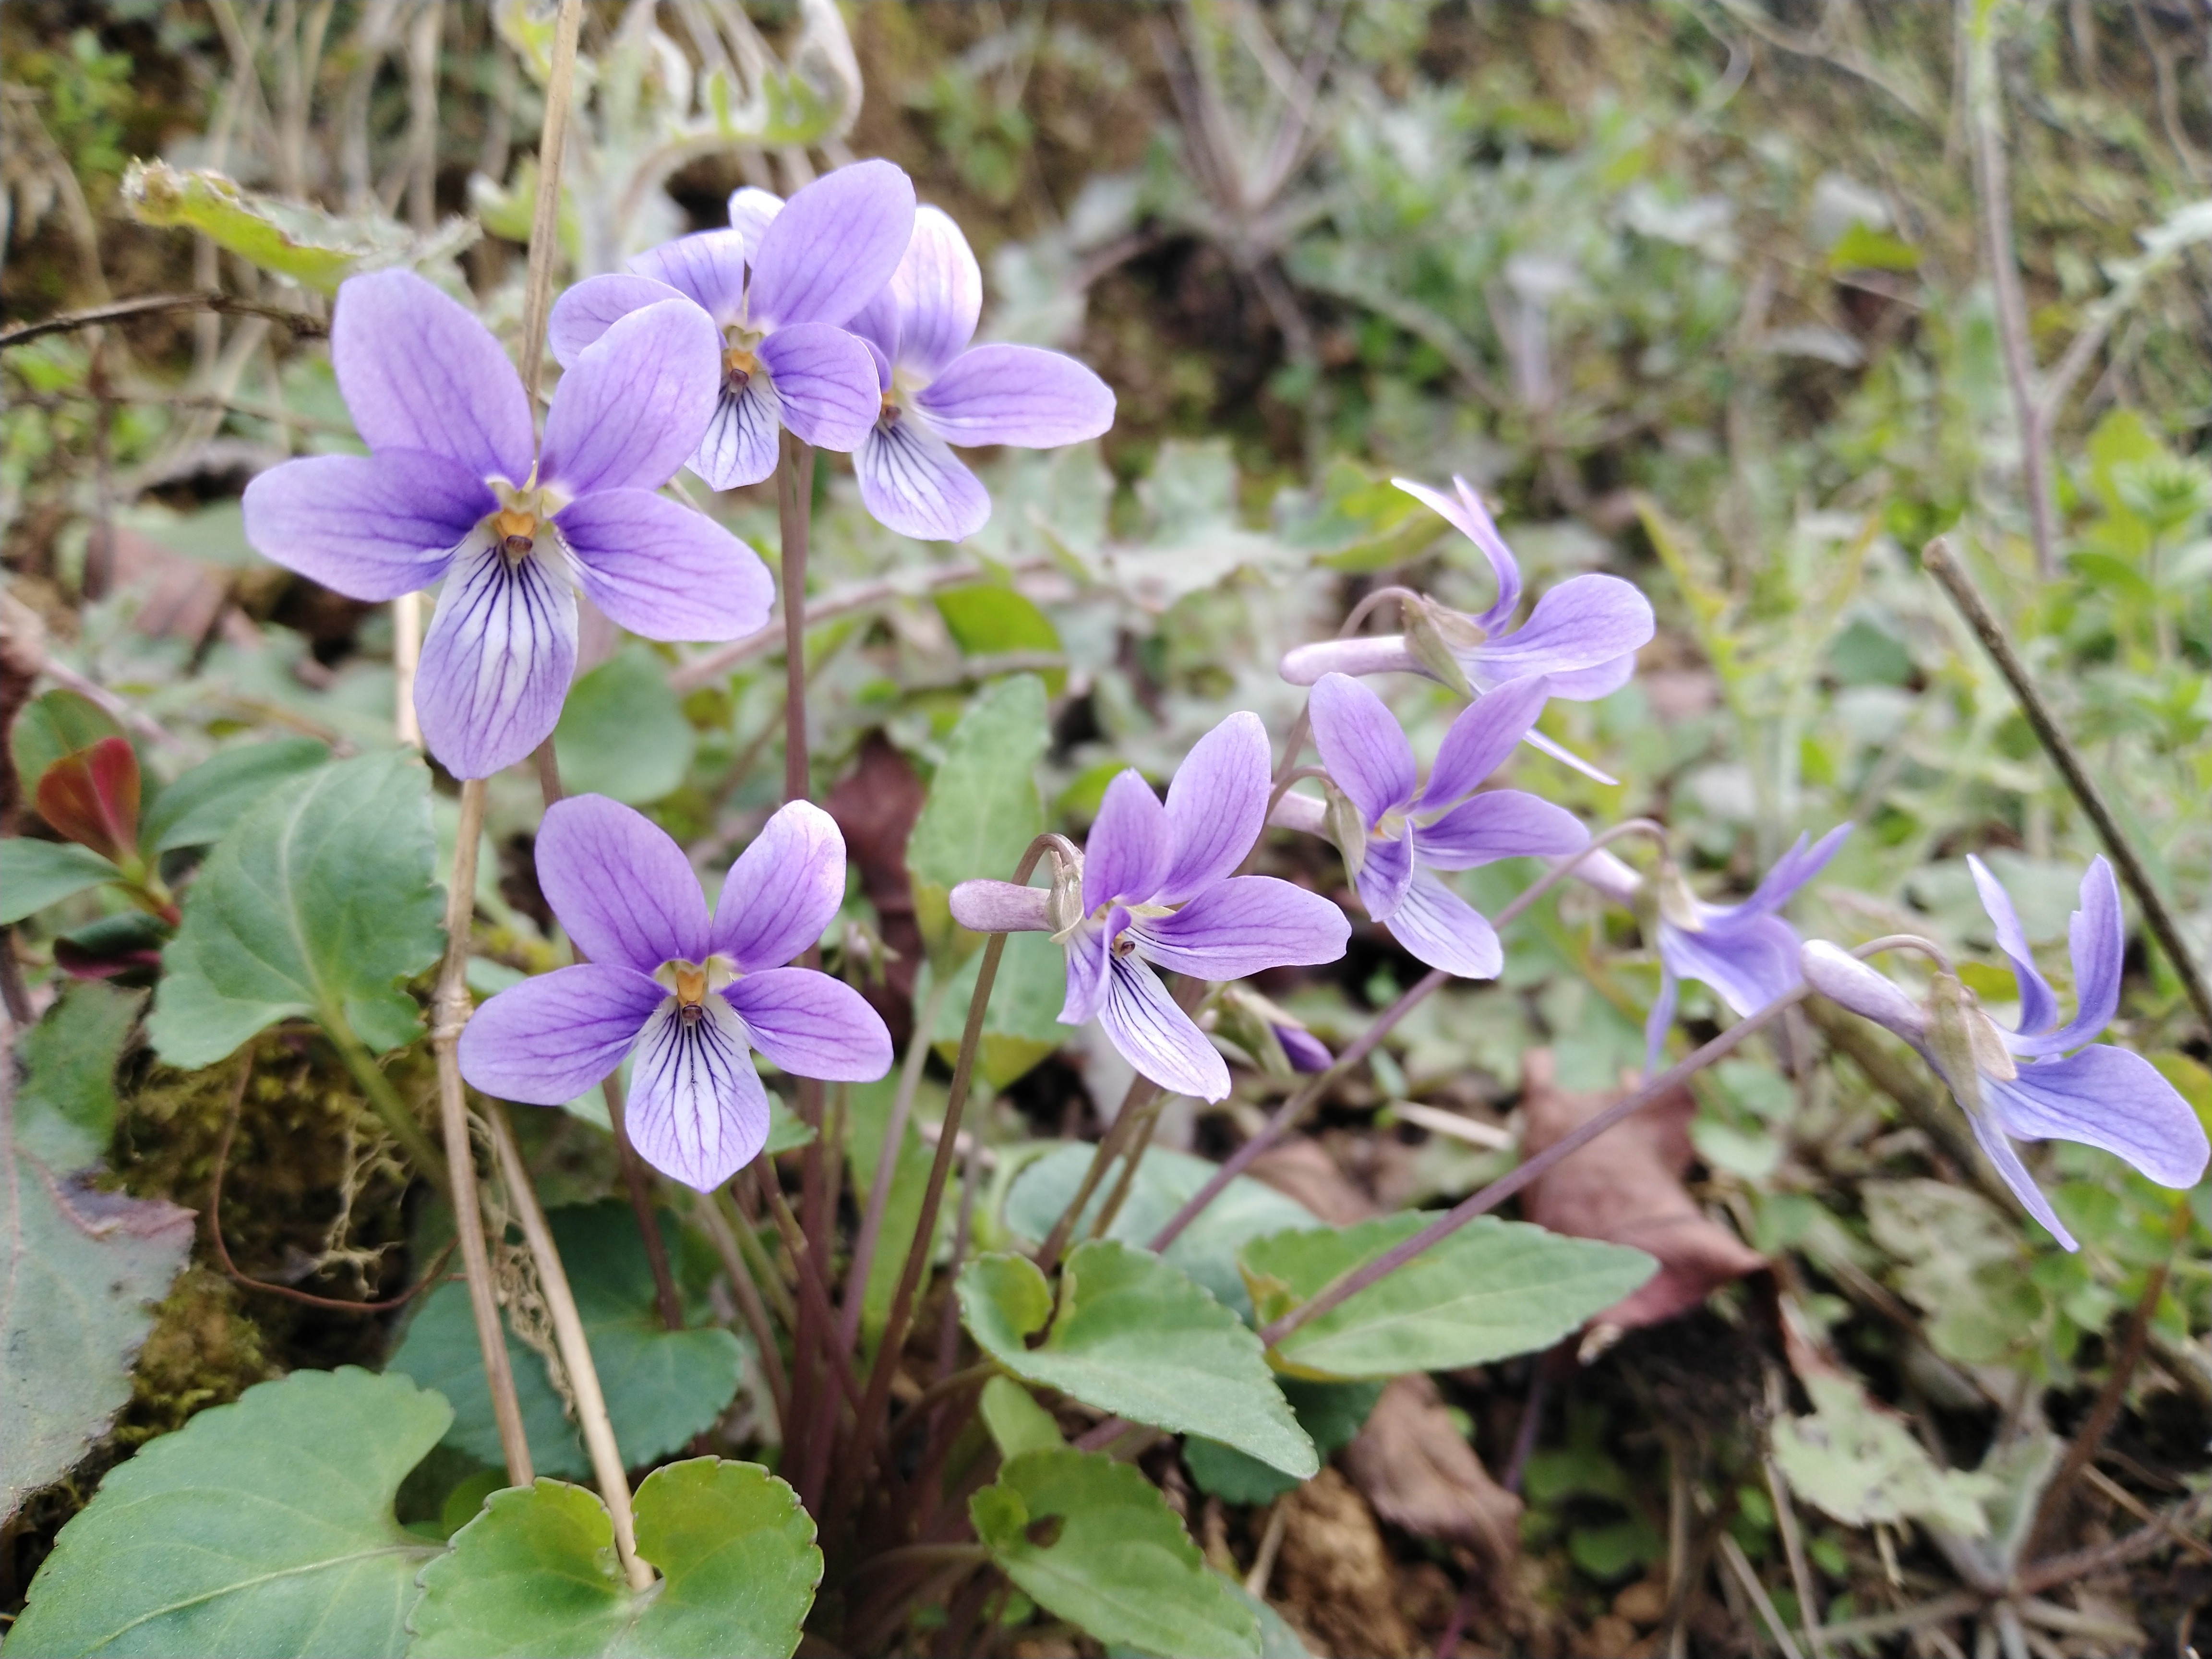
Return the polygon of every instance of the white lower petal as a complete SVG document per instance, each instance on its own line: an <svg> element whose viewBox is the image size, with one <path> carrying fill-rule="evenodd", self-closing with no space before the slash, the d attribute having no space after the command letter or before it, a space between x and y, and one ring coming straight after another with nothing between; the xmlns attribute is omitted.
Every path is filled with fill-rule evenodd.
<svg viewBox="0 0 2212 1659"><path fill-rule="evenodd" d="M458 778L483 778L526 757L552 733L573 676L576 658L577 610L567 558L553 533L540 534L536 550L516 560L481 536L457 552L423 642L415 691L416 710L428 751Z"/></svg>
<svg viewBox="0 0 2212 1659"><path fill-rule="evenodd" d="M635 1052L626 1127L637 1152L655 1168L702 1192L714 1190L757 1156L767 1138L769 1114L766 1095L752 1061L745 1024L720 994L708 993L688 1023L675 997L667 998L647 1022Z"/></svg>

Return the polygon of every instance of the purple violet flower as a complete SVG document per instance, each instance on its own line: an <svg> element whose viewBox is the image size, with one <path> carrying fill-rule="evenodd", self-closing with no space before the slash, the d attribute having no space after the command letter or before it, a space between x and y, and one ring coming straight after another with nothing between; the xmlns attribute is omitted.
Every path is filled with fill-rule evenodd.
<svg viewBox="0 0 2212 1659"><path fill-rule="evenodd" d="M1326 1071L1334 1062L1334 1057L1327 1047L1304 1027L1275 1024L1273 1030L1293 1069L1303 1073L1316 1073Z"/></svg>
<svg viewBox="0 0 2212 1659"><path fill-rule="evenodd" d="M1646 1071L1652 1070L1675 1014L1680 980L1694 980L1706 985L1741 1018L1799 986L1799 936L1777 913L1830 861L1854 826L1838 825L1810 845L1805 834L1772 866L1749 897L1733 906L1716 906L1697 899L1671 863L1662 871L1658 885L1656 940L1662 970L1659 991L1646 1021Z"/></svg>
<svg viewBox="0 0 2212 1659"><path fill-rule="evenodd" d="M1256 714L1234 713L1194 746L1173 780L1165 805L1135 770L1124 771L1109 784L1081 861L1079 888L1073 872L1048 891L994 880L966 881L951 890L951 912L962 925L977 932L1050 931L1066 948L1066 994L1059 1020L1072 1026L1097 1016L1116 1048L1140 1073L1165 1089L1211 1100L1223 1099L1231 1089L1226 1063L1146 963L1215 981L1233 980L1273 967L1322 963L1343 956L1350 930L1341 910L1320 896L1275 878L1233 875L1263 829L1270 787L1268 741Z"/></svg>
<svg viewBox="0 0 2212 1659"><path fill-rule="evenodd" d="M1474 489L1455 475L1456 500L1415 480L1393 479L1396 487L1426 504L1472 540L1489 561L1498 582L1498 597L1487 610L1470 617L1425 599L1413 608L1407 633L1319 641L1294 648L1282 659L1280 675L1291 684L1313 685L1330 672L1358 676L1393 671L1420 673L1474 697L1510 682L1544 676L1550 696L1572 701L1595 701L1619 689L1632 676L1637 652L1654 636L1656 622L1650 603L1632 583L1601 573L1577 575L1546 592L1518 629L1510 625L1523 592L1518 565ZM1533 730L1525 741L1608 786L1616 781Z"/></svg>
<svg viewBox="0 0 2212 1659"><path fill-rule="evenodd" d="M592 277L569 289L553 309L548 341L564 366L618 319L642 307L684 297L707 311L716 330L713 363L720 392L689 464L715 490L760 482L776 467L779 426L817 447L850 452L869 434L878 415L878 375L867 346L842 327L890 278L908 246L915 219L912 183L890 161L870 161L837 168L780 203L763 191L739 191L731 199L732 227L682 237L630 259L630 272Z"/></svg>
<svg viewBox="0 0 2212 1659"><path fill-rule="evenodd" d="M1425 787L1418 782L1414 753L1396 719L1379 697L1356 678L1332 672L1315 684L1310 704L1314 738L1336 792L1331 807L1309 797L1285 793L1275 810L1276 823L1329 836L1337 842L1366 908L1417 960L1472 980L1496 977L1503 966L1502 947L1490 923L1437 875L1506 858L1571 853L1588 842L1588 830L1571 813L1523 791L1478 789L1524 737L1547 700L1547 683L1540 677L1502 685L1462 711L1447 732Z"/></svg>
<svg viewBox="0 0 2212 1659"><path fill-rule="evenodd" d="M768 619L773 586L758 556L715 521L655 494L681 465L713 407L712 326L688 303L652 305L627 317L575 359L554 393L540 449L519 376L490 331L461 305L411 272L391 270L349 278L339 289L331 352L337 384L370 453L294 459L257 477L244 493L246 538L267 557L356 600L386 601L447 578L423 645L414 696L426 746L456 776L483 778L529 755L553 730L574 668L577 633L574 586L629 632L661 641L726 641L757 630Z"/></svg>
<svg viewBox="0 0 2212 1659"><path fill-rule="evenodd" d="M756 1048L789 1074L835 1081L872 1081L888 1073L893 1048L882 1019L851 987L817 970L783 966L818 939L843 900L845 848L835 822L820 808L799 800L781 807L732 866L710 920L697 878L673 840L639 813L599 795L565 799L547 811L535 846L536 873L549 903L587 962L533 978L492 997L465 1027L458 1049L466 1080L487 1093L531 1104L560 1105L600 1081L635 1051L626 1125L635 1148L653 1166L701 1191L712 1191L759 1153L769 1131L768 1097L748 1052Z"/></svg>
<svg viewBox="0 0 2212 1659"><path fill-rule="evenodd" d="M888 285L849 324L873 349L880 392L879 410L854 459L864 505L885 526L920 539L958 540L979 530L990 516L991 501L981 483L949 447L1006 445L1043 449L1097 437L1112 425L1115 405L1113 392L1088 368L1063 354L1012 343L969 345L980 316L982 289L980 269L962 233L948 215L926 205L915 214L913 238Z"/></svg>
<svg viewBox="0 0 2212 1659"><path fill-rule="evenodd" d="M2036 968L2009 896L1978 858L1967 859L1983 903L2012 968L2019 992L2019 1027L2010 1031L1995 1024L1952 973L1937 973L1926 1005L1917 1003L1874 969L1825 940L1808 943L1802 952L1803 975L1822 995L1894 1032L1913 1046L1950 1088L1992 1164L2031 1214L2069 1251L2079 1249L2018 1157L2011 1140L2069 1139L2108 1151L2163 1187L2185 1191L2203 1178L2212 1148L2193 1110L2153 1066L2132 1051L2088 1042L2108 1024L2118 1007L2125 939L2119 896L2110 866L2100 854L2086 871L2068 934L2078 1005L2074 1019L2059 1027L2057 998Z"/></svg>

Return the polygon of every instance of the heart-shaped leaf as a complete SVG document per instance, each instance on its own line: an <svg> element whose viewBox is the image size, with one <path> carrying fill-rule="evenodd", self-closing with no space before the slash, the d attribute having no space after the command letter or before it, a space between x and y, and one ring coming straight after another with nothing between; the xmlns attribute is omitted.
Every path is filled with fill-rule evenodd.
<svg viewBox="0 0 2212 1659"><path fill-rule="evenodd" d="M120 1053L144 1000L144 994L119 990L95 981L70 985L16 1046L27 1073L15 1103L16 1145L55 1170L82 1170L103 1158L112 1138L118 1101L112 1080Z"/></svg>
<svg viewBox="0 0 2212 1659"><path fill-rule="evenodd" d="M296 738L249 744L222 752L183 774L161 791L146 816L142 837L148 854L216 842L249 810L283 781L325 763L331 757L326 746L310 738Z"/></svg>
<svg viewBox="0 0 2212 1659"><path fill-rule="evenodd" d="M392 1510L399 1482L439 1438L452 1414L444 1400L400 1378L346 1367L332 1372L305 1371L251 1389L234 1403L206 1410L109 1473L93 1502L67 1523L33 1583L6 1648L13 1655L399 1656L405 1650L404 1614L416 1599L415 1575L438 1548L398 1526Z"/></svg>
<svg viewBox="0 0 2212 1659"><path fill-rule="evenodd" d="M400 1047L421 1033L416 1005L399 983L436 962L444 948L427 768L410 750L394 750L334 763L297 776L267 796L218 842L188 894L181 931L163 953L164 975L148 1028L158 1054L171 1065L191 1070L216 1063L266 1026L292 1016L311 1016L332 1030L349 1029L376 1052Z"/></svg>
<svg viewBox="0 0 2212 1659"><path fill-rule="evenodd" d="M1160 1493L1138 1469L1099 1454L1048 1449L1024 1453L1006 1462L995 1482L970 1498L970 1518L997 1565L1036 1602L1105 1643L1131 1645L1152 1653L1255 1659L1261 1651L1258 1620L1223 1578L1211 1571Z"/></svg>
<svg viewBox="0 0 2212 1659"><path fill-rule="evenodd" d="M644 1593L630 1590L614 1560L612 1524L599 1498L582 1488L550 1480L494 1493L483 1511L453 1536L451 1551L422 1571L422 1597L413 1615L412 1659L479 1659L510 1655L567 1659L617 1655L679 1659L735 1654L787 1656L794 1650L823 1569L813 1525L788 1486L757 1465L701 1457L659 1468L641 1484L634 1499L637 1553L663 1576Z"/></svg>
<svg viewBox="0 0 2212 1659"><path fill-rule="evenodd" d="M88 848L71 842L56 842L22 837L0 839L0 925L15 922L101 882L119 879L122 873L112 862Z"/></svg>
<svg viewBox="0 0 2212 1659"><path fill-rule="evenodd" d="M1057 1310L1043 1273L1025 1256L991 1254L969 1263L956 1286L965 1323L986 1352L1009 1371L1131 1420L1223 1442L1303 1480L1319 1468L1314 1448L1270 1376L1259 1339L1243 1322L1177 1269L1151 1253L1103 1239L1079 1245L1063 1265ZM1029 1340L1050 1322L1049 1333L1035 1346Z"/></svg>
<svg viewBox="0 0 2212 1659"><path fill-rule="evenodd" d="M195 1225L194 1212L170 1204L97 1191L58 1177L18 1141L15 1113L21 1105L0 1089L0 1518L12 1515L26 1496L64 1475L131 1396L130 1366L153 1322L150 1304L162 1297L189 1253ZM51 1066L42 1066L33 1079L53 1085Z"/></svg>
<svg viewBox="0 0 2212 1659"><path fill-rule="evenodd" d="M1641 1250L1556 1235L1538 1227L1481 1216L1329 1312L1290 1333L1269 1357L1289 1374L1322 1379L1382 1377L1417 1371L1449 1370L1546 1348L1643 1284L1657 1265ZM1346 1227L1271 1235L1246 1245L1241 1262L1260 1319L1266 1323L1280 1317L1346 1273L1413 1237L1435 1218L1409 1212Z"/></svg>
<svg viewBox="0 0 2212 1659"><path fill-rule="evenodd" d="M141 781L137 759L127 739L118 736L103 738L87 749L60 757L46 769L38 783L35 798L40 815L59 833L119 864L137 860Z"/></svg>

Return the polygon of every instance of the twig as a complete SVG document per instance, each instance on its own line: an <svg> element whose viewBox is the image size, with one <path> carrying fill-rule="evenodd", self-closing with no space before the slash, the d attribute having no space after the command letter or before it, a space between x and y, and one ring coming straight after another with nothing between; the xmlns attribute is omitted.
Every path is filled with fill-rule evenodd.
<svg viewBox="0 0 2212 1659"><path fill-rule="evenodd" d="M2212 1492L2199 1492L2154 1524L2145 1526L2112 1543L2047 1559L2020 1570L2014 1588L2018 1594L2029 1595L2138 1559L2173 1541L2174 1534L2193 1524L2212 1501Z"/></svg>
<svg viewBox="0 0 2212 1659"><path fill-rule="evenodd" d="M483 1227L463 1082L456 1057L459 1037L473 1008L465 976L477 854L486 797L486 783L481 779L463 782L453 867L447 893L447 951L433 1004L432 1047L436 1064L442 1135L455 1224L474 1321L510 1486L528 1486L533 1480L533 1468L500 1317Z"/></svg>
<svg viewBox="0 0 2212 1659"><path fill-rule="evenodd" d="M617 1556L632 1589L643 1590L654 1583L652 1569L637 1557L629 1490L592 1357L565 1271L501 1103L485 1102L495 1153L508 1202L531 1252L544 1302L601 1498L609 1511Z"/></svg>
<svg viewBox="0 0 2212 1659"><path fill-rule="evenodd" d="M1743 1550L1732 1534L1723 1531L1717 1542L1724 1560L1756 1607L1764 1623L1787 1659L1804 1659L1765 1587L1757 1576Z"/></svg>
<svg viewBox="0 0 2212 1659"><path fill-rule="evenodd" d="M237 1267L228 1250L222 1226L222 1195L230 1150L240 1118L244 1096L254 1067L250 1051L240 1072L213 1159L209 1203L209 1226L211 1245L225 1276L241 1287L265 1292L322 1310L356 1315L381 1314L404 1306L439 1279L456 1244L450 1240L421 1278L405 1291L382 1301L360 1302L321 1297L289 1286L250 1277Z"/></svg>
<svg viewBox="0 0 2212 1659"><path fill-rule="evenodd" d="M722 1262L733 1298L754 1339L776 1413L780 1435L789 1418L790 1385L761 1291L738 1245L736 1234L712 1194L696 1194L693 1204L694 1213Z"/></svg>
<svg viewBox="0 0 2212 1659"><path fill-rule="evenodd" d="M764 1158L753 1164L757 1183L795 1266L799 1288L801 1313L812 1310L811 1319L801 1321L800 1330L813 1338L817 1348L828 1352L831 1368L848 1403L858 1412L865 1396L846 1353L829 1346L828 1336L834 1326L830 1315L827 1288L814 1261L811 1248Z"/></svg>
<svg viewBox="0 0 2212 1659"><path fill-rule="evenodd" d="M1825 1659L1826 1648L1820 1627L1820 1615L1816 1584L1787 1482L1771 1450L1771 1438L1765 1436L1760 1455L1778 1529L1798 1601L1800 1621L1813 1659ZM1779 1372L1770 1369L1767 1379L1770 1423L1784 1408L1784 1387Z"/></svg>
<svg viewBox="0 0 2212 1659"><path fill-rule="evenodd" d="M560 187L567 123L573 91L574 68L582 12L582 0L562 0L550 66L539 147L539 176L530 236L530 258L525 295L520 367L528 406L535 416L543 368L544 336L550 312L558 237Z"/></svg>
<svg viewBox="0 0 2212 1659"><path fill-rule="evenodd" d="M148 316L185 312L255 317L285 325L295 337L319 337L327 335L330 327L325 320L272 303L217 292L180 292L118 301L0 329L0 351L47 336Z"/></svg>
<svg viewBox="0 0 2212 1659"><path fill-rule="evenodd" d="M2206 1030L2212 1031L2212 996L2171 912L2097 785L2090 778L2079 753L2043 698L1997 618L1944 537L1938 536L1923 549L1923 565L1944 589L1998 667L2034 732L2094 825L2142 911L2146 921L2169 960Z"/></svg>

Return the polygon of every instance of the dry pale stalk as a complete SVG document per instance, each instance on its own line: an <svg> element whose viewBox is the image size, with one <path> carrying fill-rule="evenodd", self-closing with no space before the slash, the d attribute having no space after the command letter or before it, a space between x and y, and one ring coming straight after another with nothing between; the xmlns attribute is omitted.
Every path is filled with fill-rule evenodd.
<svg viewBox="0 0 2212 1659"><path fill-rule="evenodd" d="M651 1568L637 1558L627 1474L616 1443L605 1401L572 1291L503 1108L495 1102L485 1103L501 1180L511 1207L533 1260L562 1364L573 1390L578 1421L599 1489L611 1516L617 1555L631 1588L642 1591L654 1582Z"/></svg>

